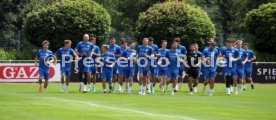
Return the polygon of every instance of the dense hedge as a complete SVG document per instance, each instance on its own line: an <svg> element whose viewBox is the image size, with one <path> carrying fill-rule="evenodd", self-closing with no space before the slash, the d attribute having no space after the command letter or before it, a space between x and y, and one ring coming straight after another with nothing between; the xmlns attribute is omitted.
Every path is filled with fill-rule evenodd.
<svg viewBox="0 0 276 120"><path fill-rule="evenodd" d="M148 9L147 11L140 14L137 24L137 37L139 38L149 36L154 37L159 43L163 39L168 39L170 40L175 37L180 37L182 40L182 44L188 44L192 42L197 42L200 44L206 43L207 39L214 37L216 33L214 25L208 16L207 13L200 8L196 6L190 5L180 2L166 2L162 3L156 4Z"/></svg>
<svg viewBox="0 0 276 120"><path fill-rule="evenodd" d="M71 39L75 43L81 40L84 33L93 34L98 38L100 43L104 41L108 36L110 30L111 20L110 16L104 8L100 5L93 1L89 0L63 0L63 2L57 2L53 4L37 10L30 12L27 16L26 21L24 25L24 30L27 41L28 39L32 43L38 46L41 46L41 40L48 39L51 43L52 49L56 49L59 47L63 46L63 41L66 39Z"/></svg>
<svg viewBox="0 0 276 120"><path fill-rule="evenodd" d="M257 9L255 9L247 13L246 22L246 26L248 30L251 34L255 36L255 38L253 41L254 45L254 49L259 51L262 52L271 53L275 54L276 50L276 7L276 3L269 3L267 4L262 5Z"/></svg>
<svg viewBox="0 0 276 120"><path fill-rule="evenodd" d="M0 48L0 60L34 60L36 54L36 50L20 51L13 50L7 51L4 50Z"/></svg>

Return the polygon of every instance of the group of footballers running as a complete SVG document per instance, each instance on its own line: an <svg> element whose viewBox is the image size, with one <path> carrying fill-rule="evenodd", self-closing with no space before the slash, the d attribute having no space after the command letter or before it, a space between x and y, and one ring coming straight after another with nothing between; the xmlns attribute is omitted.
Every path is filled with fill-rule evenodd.
<svg viewBox="0 0 276 120"><path fill-rule="evenodd" d="M85 34L82 41L77 44L74 51L71 47L72 42L69 40L64 40L64 47L57 50L54 55L49 49L49 43L46 39L42 43L42 49L38 50L35 60L35 65L39 67L39 92L45 92L48 84L50 69L49 64L57 62L56 55L60 60L60 67L62 88L61 89L62 92L68 92L68 87L71 73L72 61L73 56L77 62L75 67L78 71L80 84L79 91L85 92L96 92L96 87L97 73L100 72L102 80L103 93L111 92L115 92L115 82L118 81L119 85L119 92L123 92L124 86L123 88L124 80L127 93L132 93L133 77L134 79L137 65L138 69L137 73L140 89L138 94L146 95L146 91L151 94L154 93L154 88L157 82L160 82L159 86L164 93L168 90L168 86L171 82L172 84L171 94L173 95L178 91L182 91L183 82L186 75L188 76L188 86L190 90L190 94L196 93L199 81L199 77L203 74L204 79L203 88L203 92L205 92L206 87L209 83L210 89L209 93L211 97L214 93L214 85L218 67L222 67L222 72L226 85L227 94L229 95L233 92L236 94L246 89L245 86L246 81L251 82L251 88L254 89L253 81L251 77L252 69L252 63L256 58L253 52L248 49L249 44L241 41L227 40L225 47L220 48L216 46L214 39L209 39L209 46L205 47L201 53L198 49L198 44L194 43L189 45L189 50L187 51L186 47L180 44L180 38L174 38L171 45L171 49L167 49L168 44L166 40L162 40L161 47L160 49L154 42L153 37L143 38L142 43L143 44L136 47L136 43L132 41L128 43L123 39L120 41L121 45L117 45L114 37L109 38L109 45L102 45L101 50L96 44L96 38L92 37L90 38L88 34ZM42 80L45 79L44 86L42 88ZM108 82L108 92L106 87Z"/></svg>

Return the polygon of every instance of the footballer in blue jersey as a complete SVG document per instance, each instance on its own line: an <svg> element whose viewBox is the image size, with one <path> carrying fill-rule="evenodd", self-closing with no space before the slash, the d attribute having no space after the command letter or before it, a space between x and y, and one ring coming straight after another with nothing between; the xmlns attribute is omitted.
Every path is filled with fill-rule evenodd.
<svg viewBox="0 0 276 120"><path fill-rule="evenodd" d="M129 44L129 48L122 52L122 55L120 59L125 61L127 64L128 65L124 68L124 72L126 79L126 84L127 92L130 94L132 90L133 80L133 79L135 72L135 63L134 63L136 59L137 55L137 53L135 49L136 45L135 43L131 41Z"/></svg>
<svg viewBox="0 0 276 120"><path fill-rule="evenodd" d="M154 53L151 47L149 46L148 45L148 40L149 42L148 38L143 38L143 45L139 45L137 48L138 59L137 64L138 64L139 80L140 89L139 94L145 95L145 90L147 82L147 77L149 70L149 65L150 67L149 60L153 58L154 54Z"/></svg>
<svg viewBox="0 0 276 120"><path fill-rule="evenodd" d="M91 37L90 40L90 41L94 46L91 54L93 61L93 65L91 67L92 75L91 73L92 82L92 86L89 84L91 84L89 79L88 84L93 92L96 92L96 83L97 73L99 72L98 69L99 68L98 65L99 62L97 58L101 57L100 56L100 48L96 45L96 41L97 41L95 37Z"/></svg>
<svg viewBox="0 0 276 120"><path fill-rule="evenodd" d="M246 62L248 59L247 55L244 49L242 49L242 43L244 43L240 40L238 40L235 45L236 45L236 47L238 50L240 54L241 59L240 57L240 59L236 61L236 69L234 77L234 83L236 79L237 81L238 79L237 83L238 82L240 89L240 91L245 90L242 85L244 81L243 82L244 78L243 80L244 76L244 66Z"/></svg>
<svg viewBox="0 0 276 120"><path fill-rule="evenodd" d="M156 57L159 55L158 51L158 47L155 43L154 45L154 38L150 37L148 38L149 40L149 46L151 47L154 54L154 58L149 61L150 63L149 62L150 66L150 74L147 85L148 85L148 92L150 93L154 93L154 89L156 82L158 70L157 61Z"/></svg>
<svg viewBox="0 0 276 120"><path fill-rule="evenodd" d="M179 75L178 82L180 83L179 88L180 92L182 90L183 82L184 82L185 72L185 67L184 63L181 62L180 64L179 71ZM180 38L174 38L174 42L176 42L178 44L177 49L177 50L180 54L180 57L181 55L184 59L186 57L187 51L186 47L181 45L180 42ZM178 86L177 84L175 91L178 91Z"/></svg>
<svg viewBox="0 0 276 120"><path fill-rule="evenodd" d="M245 67L244 71L245 75L244 88L245 90L245 85L246 81L249 81L251 85L251 89L254 89L254 84L252 79L252 75L253 63L252 63L256 58L256 56L255 56L253 51L248 49L249 45L249 43L243 43L243 48L245 51L247 55L248 59L246 62L244 67Z"/></svg>
<svg viewBox="0 0 276 120"><path fill-rule="evenodd" d="M161 89L163 93L165 90L166 78L167 66L168 68L165 58L166 58L166 54L169 50L167 48L167 40L163 40L161 46L162 47L158 50L159 54L157 61L158 61L158 73L157 73L160 84L159 86Z"/></svg>
<svg viewBox="0 0 276 120"><path fill-rule="evenodd" d="M169 63L166 74L167 79L166 82L167 83L166 86L165 91L166 91L169 84L171 82L173 83L172 88L171 94L174 95L175 91L175 88L177 84L179 73L180 62L183 62L182 59L181 55L177 50L178 43L177 42L173 42L172 45L172 49L170 50L166 53L167 63Z"/></svg>
<svg viewBox="0 0 276 120"><path fill-rule="evenodd" d="M204 93L207 85L208 83L210 86L210 93L209 91L210 96L212 96L214 92L214 84L216 75L217 65L216 61L220 54L220 50L216 48L214 39L210 39L209 42L209 47L206 47L203 51L202 58L203 56L204 72L204 80L205 78L203 91Z"/></svg>
<svg viewBox="0 0 276 120"><path fill-rule="evenodd" d="M70 79L71 71L72 66L73 56L77 59L78 56L77 55L71 47L72 42L70 41L72 40L65 40L64 43L64 47L57 50L56 52L56 56L58 56L60 60L60 64L61 80L62 87L61 88L61 92L66 92L67 94L68 90L68 87ZM66 83L66 85L63 84Z"/></svg>
<svg viewBox="0 0 276 120"><path fill-rule="evenodd" d="M51 63L55 62L56 64L56 60L52 52L53 51L48 50L49 46L49 42L46 40L45 39L42 43L42 49L39 49L36 54L35 61L35 66L38 66L39 68L39 81L38 79L39 84L39 88L38 92L43 93L41 92L46 92L46 90L48 86L48 82L50 75L50 63ZM45 80L44 85L44 91L42 88L42 82L43 78Z"/></svg>
<svg viewBox="0 0 276 120"><path fill-rule="evenodd" d="M234 67L233 64L233 62L238 60L239 58L240 60L239 52L234 46L233 48L233 44L232 40L228 39L226 42L226 47L223 47L221 50L221 56L224 58L223 62L224 60L224 65L222 67L222 71L226 85L227 90L227 94L230 95L231 93L231 83L233 83L233 79L232 75L233 77L232 67ZM236 89L236 93L237 95L237 91ZM236 87L236 85L233 86Z"/></svg>
<svg viewBox="0 0 276 120"><path fill-rule="evenodd" d="M89 41L89 35L87 34L86 33L83 37L83 41L79 42L76 46L75 50L77 53L80 58L81 56L81 58L78 62L79 77L80 83L79 91L82 91L82 84L84 84L83 91L85 93L91 88L87 89L87 84L88 80L91 80L91 62L93 62L91 58L91 53L93 49L94 45L90 42ZM84 79L82 79L83 77L84 75Z"/></svg>
<svg viewBox="0 0 276 120"><path fill-rule="evenodd" d="M124 81L126 77L124 71L125 73L125 69L127 65L128 64L124 62L126 61L123 61L119 59L118 59L117 63L118 69L118 78L119 88L119 92L123 92L123 81ZM123 39L122 41L121 39L121 45L120 50L121 48L121 53L123 53L128 50L127 42Z"/></svg>
<svg viewBox="0 0 276 120"><path fill-rule="evenodd" d="M109 86L109 93L113 90L112 86L113 70L114 67L116 62L116 59L114 54L109 52L108 51L109 48L108 45L103 45L101 49L102 51L102 53L100 57L102 58L100 58L102 69L102 81L103 89L103 93L106 93L106 82L108 82Z"/></svg>
<svg viewBox="0 0 276 120"><path fill-rule="evenodd" d="M109 40L108 52L112 54L116 57L116 60L118 60L118 59L121 55L121 49L119 45L115 44L116 43L116 39L114 37L110 37ZM117 63L116 63L113 69L113 75L114 73L112 80L113 78L112 82L113 82L112 88L112 92L115 92L115 82L117 81L118 77L118 68Z"/></svg>

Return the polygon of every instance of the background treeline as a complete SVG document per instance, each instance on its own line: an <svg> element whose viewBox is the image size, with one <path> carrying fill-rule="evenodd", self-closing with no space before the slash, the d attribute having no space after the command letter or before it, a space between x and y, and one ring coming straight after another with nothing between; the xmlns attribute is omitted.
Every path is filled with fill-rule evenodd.
<svg viewBox="0 0 276 120"><path fill-rule="evenodd" d="M253 31L249 29L252 24L246 23L246 20L254 22L255 19L247 17L248 12L253 10L264 4L276 2L276 0L181 0L187 4L198 6L207 13L215 27L215 38L219 45L223 45L225 40L228 38L234 38L244 40L252 44L252 49L256 51L258 61L276 61L276 57L274 49L271 48L272 45L276 46L275 35L276 32L274 28L276 19L272 14L272 18L267 18L271 24L271 30L266 30L271 32L268 32L264 36L252 34L253 32L263 34L264 31ZM31 31L26 35L25 25L27 16L36 15L35 12L44 10L48 12L46 9L50 8L58 2L63 2L67 0L1 0L0 5L0 55L1 59L33 59L33 54L39 47L39 42L30 40L27 36L35 30ZM101 24L109 25L106 31L102 31L102 36L93 35L92 32L90 34L100 39L102 44L107 37L112 36L116 37L119 41L120 38L125 38L128 40L135 40L139 42L141 36L137 36L137 28L139 16L141 13L146 11L155 4L165 2L170 0L89 0L95 2L102 6L109 13L110 19L110 24L107 17L107 22ZM73 37L68 37L75 40L75 37L81 39L82 36L78 33ZM269 43L271 46L259 42L260 45L256 44L258 40ZM55 36L60 39L55 41L61 40L64 38L69 38L66 36ZM263 21L259 21L255 26L263 26ZM257 11L254 12L257 14L265 14ZM276 10L272 7L270 7L271 11ZM84 26L75 26L81 28ZM48 36L52 34L47 32ZM266 38L267 34L271 36ZM87 32L93 31L93 27L92 29ZM67 30L71 28L63 28ZM163 38L166 39L173 39L171 38ZM203 41L202 46L205 44ZM58 9L52 9L53 11ZM33 26L29 28L35 28ZM71 33L76 31L70 31ZM36 19L41 19L41 17ZM86 21L81 22L85 23Z"/></svg>

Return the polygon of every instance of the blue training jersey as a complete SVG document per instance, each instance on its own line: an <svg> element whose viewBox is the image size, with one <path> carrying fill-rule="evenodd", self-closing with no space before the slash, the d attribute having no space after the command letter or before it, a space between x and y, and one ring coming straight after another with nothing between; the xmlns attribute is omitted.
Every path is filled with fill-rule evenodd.
<svg viewBox="0 0 276 120"><path fill-rule="evenodd" d="M94 45L90 42L85 43L85 42L82 41L78 43L75 50L79 53L84 55L88 57L89 57L91 52L93 49Z"/></svg>
<svg viewBox="0 0 276 120"><path fill-rule="evenodd" d="M253 59L255 55L254 56L254 52L251 50L245 50L246 54L247 54L248 60L249 60ZM251 62L246 62L246 64L252 64L252 60Z"/></svg>
<svg viewBox="0 0 276 120"><path fill-rule="evenodd" d="M148 45L152 48L153 54L159 54L158 47L156 44L151 44L153 45ZM153 61L156 66L157 59L154 59ZM149 62L151 62L150 60Z"/></svg>
<svg viewBox="0 0 276 120"><path fill-rule="evenodd" d="M101 53L99 47L96 45L94 45L93 50L94 53L99 54ZM92 56L92 57L94 65L96 65L94 64L100 61L96 61L97 56L93 55Z"/></svg>
<svg viewBox="0 0 276 120"><path fill-rule="evenodd" d="M137 54L136 50L132 49L128 49L126 50L122 53L122 57L126 58L130 58L130 60L128 60L128 67L132 67L131 68L135 67L134 59L135 59ZM132 63L131 61L132 59Z"/></svg>
<svg viewBox="0 0 276 120"><path fill-rule="evenodd" d="M145 59L145 54L149 56L153 55L153 51L151 47L149 46L139 45L137 48L138 58L143 58L144 57ZM141 65L145 64L145 60L141 59L140 62L140 64L143 64ZM148 61L148 66L150 64L149 61L149 59L147 59Z"/></svg>
<svg viewBox="0 0 276 120"><path fill-rule="evenodd" d="M236 62L236 66L239 68L243 68L244 65L242 64L243 60L244 62L247 57L247 55L244 49L239 49L241 50L238 50L241 57L241 59Z"/></svg>
<svg viewBox="0 0 276 120"><path fill-rule="evenodd" d="M208 60L210 60L211 64L212 65L204 66L206 68L216 69L217 67L216 60L220 53L219 49L215 48L212 49L208 47L206 47L203 51L202 56L204 57Z"/></svg>
<svg viewBox="0 0 276 120"><path fill-rule="evenodd" d="M74 50L71 48L67 49L63 48L61 48L56 51L56 55L59 57L60 61L60 67L72 68L71 67L72 63L71 62L73 59L74 54ZM64 62L66 63L63 63Z"/></svg>
<svg viewBox="0 0 276 120"><path fill-rule="evenodd" d="M238 50L233 47L231 48L223 47L221 50L221 54L223 55L226 60L226 67L232 67L233 66L233 62L232 61L232 66L230 66L230 59L232 58L236 58L240 55L239 54Z"/></svg>
<svg viewBox="0 0 276 120"><path fill-rule="evenodd" d="M116 59L114 55L114 54L107 52L109 53L105 53L101 54L101 61L103 62L103 66L102 66L104 70L111 70L114 68L109 66L110 65L112 65L116 60Z"/></svg>
<svg viewBox="0 0 276 120"><path fill-rule="evenodd" d="M168 58L169 63L170 63L168 67L172 69L177 69L181 66L178 66L178 61L179 63L178 58L180 58L180 55L178 51L176 50L177 51L169 50L170 51L166 52L166 58Z"/></svg>
<svg viewBox="0 0 276 120"><path fill-rule="evenodd" d="M163 67L166 63L166 60L162 58L165 58L166 57L166 53L170 50L166 49L165 50L161 48L158 50L158 51L160 55L158 58L159 59L157 60L162 59L161 63Z"/></svg>
<svg viewBox="0 0 276 120"><path fill-rule="evenodd" d="M50 60L50 59L54 57L53 53L51 52L53 51L40 49L37 51L37 55L39 62L39 68L46 69L44 70L49 70L49 66L45 64L47 63L46 62Z"/></svg>
<svg viewBox="0 0 276 120"><path fill-rule="evenodd" d="M121 53L121 47L119 45L115 44L113 45L109 45L108 50L109 53L113 54L116 58L117 60L119 57L115 55L120 55Z"/></svg>
<svg viewBox="0 0 276 120"><path fill-rule="evenodd" d="M187 50L185 46L179 45L177 49L177 53L178 52L180 56L183 56L187 54ZM180 67L184 67L184 63L182 61L180 65L182 66Z"/></svg>

